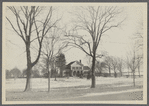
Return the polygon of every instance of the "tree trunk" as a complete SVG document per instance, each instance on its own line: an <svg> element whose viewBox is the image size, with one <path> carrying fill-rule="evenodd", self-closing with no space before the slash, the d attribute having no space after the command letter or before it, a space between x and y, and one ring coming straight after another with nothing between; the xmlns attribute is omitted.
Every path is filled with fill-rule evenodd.
<svg viewBox="0 0 149 106"><path fill-rule="evenodd" d="M114 76L116 79L117 76L117 74L114 67Z"/></svg>
<svg viewBox="0 0 149 106"><path fill-rule="evenodd" d="M129 66L128 68L128 78L129 76Z"/></svg>
<svg viewBox="0 0 149 106"><path fill-rule="evenodd" d="M120 71L121 77L123 76L122 71Z"/></svg>
<svg viewBox="0 0 149 106"><path fill-rule="evenodd" d="M95 55L96 57L95 51L93 56L92 63L92 81L91 88L95 88L95 62L96 58Z"/></svg>
<svg viewBox="0 0 149 106"><path fill-rule="evenodd" d="M50 77L49 64L49 58L48 56L47 62L47 66L48 78L48 92L50 92Z"/></svg>
<svg viewBox="0 0 149 106"><path fill-rule="evenodd" d="M26 48L27 62L27 73L26 86L24 91L30 91L31 89L30 82L31 74L31 70L33 66L32 66L30 52L30 42L26 42ZM27 39L29 39L28 36Z"/></svg>
<svg viewBox="0 0 149 106"><path fill-rule="evenodd" d="M63 77L63 71L61 67L60 70L60 76Z"/></svg>
<svg viewBox="0 0 149 106"><path fill-rule="evenodd" d="M27 69L27 73L26 86L24 92L26 91L30 91L31 89L30 81L31 77L31 69L33 68L29 67Z"/></svg>
<svg viewBox="0 0 149 106"><path fill-rule="evenodd" d="M135 88L135 71L133 69L133 82Z"/></svg>
<svg viewBox="0 0 149 106"><path fill-rule="evenodd" d="M111 76L111 71L109 66L109 76Z"/></svg>
<svg viewBox="0 0 149 106"><path fill-rule="evenodd" d="M48 92L50 92L50 71L48 69Z"/></svg>
<svg viewBox="0 0 149 106"><path fill-rule="evenodd" d="M140 78L140 66L138 66L138 72Z"/></svg>
<svg viewBox="0 0 149 106"><path fill-rule="evenodd" d="M57 81L56 77L57 73L56 72L56 68L55 71L55 81Z"/></svg>

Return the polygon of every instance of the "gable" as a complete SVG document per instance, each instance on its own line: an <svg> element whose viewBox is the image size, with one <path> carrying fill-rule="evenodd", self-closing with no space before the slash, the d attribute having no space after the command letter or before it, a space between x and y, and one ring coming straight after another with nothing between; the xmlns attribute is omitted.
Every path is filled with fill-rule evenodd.
<svg viewBox="0 0 149 106"><path fill-rule="evenodd" d="M82 67L82 64L79 64L77 61L72 64L71 63L71 67Z"/></svg>

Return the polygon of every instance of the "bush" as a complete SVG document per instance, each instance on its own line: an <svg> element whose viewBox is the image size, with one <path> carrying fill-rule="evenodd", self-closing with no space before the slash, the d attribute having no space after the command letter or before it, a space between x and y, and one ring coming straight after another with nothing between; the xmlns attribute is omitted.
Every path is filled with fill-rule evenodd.
<svg viewBox="0 0 149 106"><path fill-rule="evenodd" d="M115 71L114 75L115 79L117 77L117 73Z"/></svg>
<svg viewBox="0 0 149 106"><path fill-rule="evenodd" d="M44 78L48 78L48 73L44 73L43 76Z"/></svg>
<svg viewBox="0 0 149 106"><path fill-rule="evenodd" d="M21 71L17 68L16 67L12 69L9 73L11 78L15 78L15 79L19 77L21 77Z"/></svg>
<svg viewBox="0 0 149 106"><path fill-rule="evenodd" d="M104 77L108 77L109 76L108 73L104 73L103 75Z"/></svg>

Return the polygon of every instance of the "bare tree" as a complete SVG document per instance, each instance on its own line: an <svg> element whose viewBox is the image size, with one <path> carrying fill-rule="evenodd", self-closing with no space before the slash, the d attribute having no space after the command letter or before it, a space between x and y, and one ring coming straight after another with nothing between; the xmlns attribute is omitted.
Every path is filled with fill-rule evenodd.
<svg viewBox="0 0 149 106"><path fill-rule="evenodd" d="M130 52L128 56L130 56L126 58L128 58L128 64L130 69L131 69L133 76L133 83L135 87L135 74L136 68L140 65L142 58L143 57L139 55L136 50L135 47L134 47L131 52Z"/></svg>
<svg viewBox="0 0 149 106"><path fill-rule="evenodd" d="M123 73L122 74L123 64L123 60L121 58L117 58L117 69L119 70L121 77Z"/></svg>
<svg viewBox="0 0 149 106"><path fill-rule="evenodd" d="M106 56L105 58L105 62L109 71L109 76L111 76L111 72L112 64L112 58L110 56Z"/></svg>
<svg viewBox="0 0 149 106"><path fill-rule="evenodd" d="M95 74L96 72L98 76L100 76L102 72L101 62L97 61L96 60L95 67Z"/></svg>
<svg viewBox="0 0 149 106"><path fill-rule="evenodd" d="M139 59L143 58L143 22L141 22L136 24L138 24L138 31L137 29L136 33L134 33L133 37L132 35L132 40L133 38L135 43L134 44L133 52L135 52L135 54L139 54L138 53L140 54L136 56L141 56L136 58L141 58ZM139 76L140 78L140 67L142 63L142 61L140 62L139 63L137 66Z"/></svg>
<svg viewBox="0 0 149 106"><path fill-rule="evenodd" d="M134 45L136 45L138 49L143 49L143 22L139 22L141 23L138 23L138 29L134 35L133 37L134 39L137 43Z"/></svg>
<svg viewBox="0 0 149 106"><path fill-rule="evenodd" d="M68 33L66 36L68 39L69 45L74 47L78 48L84 52L88 55L92 57L92 69L91 67L92 73L92 79L91 88L95 88L95 62L96 58L100 57L101 59L102 55L97 54L97 49L102 36L107 32L113 28L116 28L120 26L123 21L120 21L116 20L118 16L122 11L116 7L104 6L92 7L94 6L89 6L87 7L81 7L80 6L79 11L75 12L76 20L74 19L75 26L73 31ZM89 34L87 35L79 35L76 33L74 33L75 31L75 29L77 33L80 29L82 31L85 31Z"/></svg>
<svg viewBox="0 0 149 106"><path fill-rule="evenodd" d="M56 56L60 53L61 53L64 48L67 47L67 43L62 41L61 39L62 33L60 29L56 28L51 28L51 30L49 32L48 36L44 37L47 39L44 39L43 46L43 47L42 51L41 51L45 60L46 68L46 69L48 73L48 93L50 90L50 72L49 68L51 68L51 70L54 70L55 76L55 81L56 79L56 74L57 72L55 63L56 61Z"/></svg>
<svg viewBox="0 0 149 106"><path fill-rule="evenodd" d="M138 23L138 29L136 33L134 34L135 40L137 43L134 44L137 46L137 50L138 52L143 51L143 22L139 22L141 23ZM141 61L140 63L137 68L138 68L139 78L140 76L140 66L142 63ZM144 53L142 52L141 52L142 54ZM143 56L144 55L139 55L142 56ZM141 58L141 57L140 56L140 58ZM142 57L142 58L143 58L144 57Z"/></svg>
<svg viewBox="0 0 149 106"><path fill-rule="evenodd" d="M49 30L56 25L56 24L59 20L52 22L53 8L51 7L47 10L47 14L44 18L42 21L42 19L40 20L41 17L37 17L41 14L42 14L43 7L37 6L30 6L32 7L24 6L20 6L15 7L13 6L9 6L8 9L12 12L15 17L16 21L13 23L14 22L10 20L10 16L9 19L7 16L6 18L10 24L12 28L23 41L25 45L26 49L27 67L27 77L26 86L24 91L29 91L30 89L30 84L31 70L33 66L37 63L40 57L42 47L42 43L44 38ZM32 62L31 59L31 44L36 41L37 43L38 51L36 59Z"/></svg>
<svg viewBox="0 0 149 106"><path fill-rule="evenodd" d="M125 61L125 65L127 68L127 73L128 71L127 77L129 77L129 72L130 74L129 69L130 69L129 66L129 60L127 55L127 59Z"/></svg>
<svg viewBox="0 0 149 106"><path fill-rule="evenodd" d="M112 58L111 65L112 63L112 67L114 71L114 76L116 79L117 75L116 71L118 64L118 62L116 58L114 57L110 57Z"/></svg>
<svg viewBox="0 0 149 106"><path fill-rule="evenodd" d="M103 62L97 61L95 66L96 70L96 74L97 72L100 77L104 72L106 70L103 70L107 68L107 66L105 62Z"/></svg>

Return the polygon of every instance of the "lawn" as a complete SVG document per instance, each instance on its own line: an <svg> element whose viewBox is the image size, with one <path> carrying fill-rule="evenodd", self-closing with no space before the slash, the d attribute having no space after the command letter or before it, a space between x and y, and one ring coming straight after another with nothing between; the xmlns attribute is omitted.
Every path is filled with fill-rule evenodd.
<svg viewBox="0 0 149 106"><path fill-rule="evenodd" d="M142 100L143 90L142 91L143 86L143 82L142 78L137 78L136 81L136 85L137 86L133 87L132 78L122 78L124 77L118 78L111 78L101 77L97 77L96 80L96 88L90 88L91 84L91 80L87 80L86 78L82 79L78 78L68 78L70 79L64 78L58 78L56 82L52 77L51 81L51 90L48 94L47 90L48 86L47 83L47 79L43 78L33 78L31 81L31 83L32 91L28 92L23 92L25 85L25 79L19 79L13 80L15 79L10 79L6 80L6 101L69 101L74 100L78 101L83 100L83 101L87 100L96 100L94 101L103 100L110 100L111 97L113 101L114 100ZM123 95L123 96L121 95L122 93Z"/></svg>

